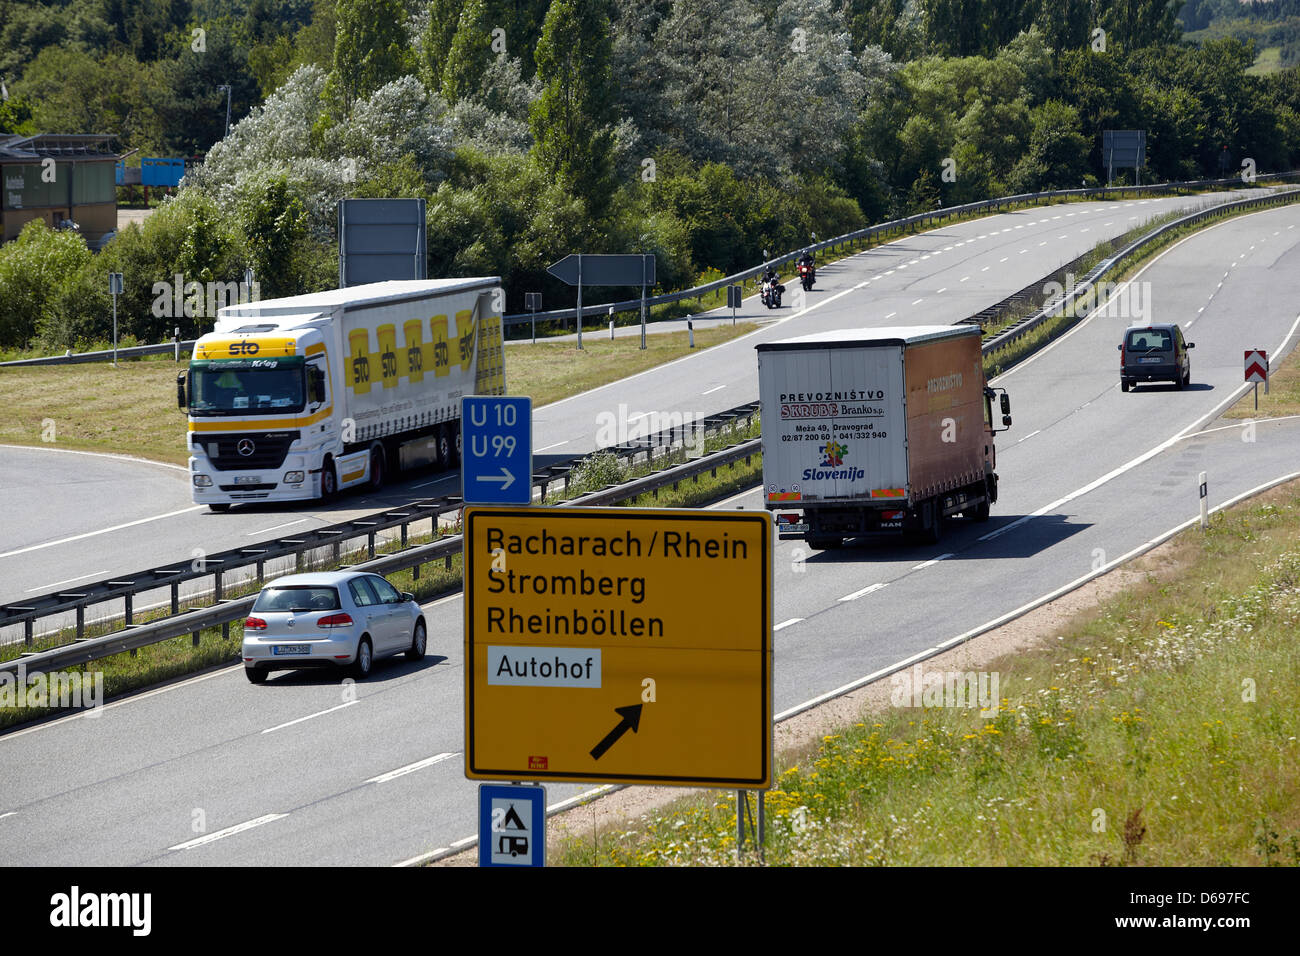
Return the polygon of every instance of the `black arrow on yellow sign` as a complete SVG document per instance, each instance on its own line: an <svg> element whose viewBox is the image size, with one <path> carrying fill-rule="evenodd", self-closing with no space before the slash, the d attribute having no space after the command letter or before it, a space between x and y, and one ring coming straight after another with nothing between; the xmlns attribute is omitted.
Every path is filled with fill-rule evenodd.
<svg viewBox="0 0 1300 956"><path fill-rule="evenodd" d="M633 706L615 708L616 713L620 715L621 719L620 723L595 746L590 752L593 759L599 760L610 747L622 737L624 733L628 731L637 732L643 704L638 704Z"/></svg>

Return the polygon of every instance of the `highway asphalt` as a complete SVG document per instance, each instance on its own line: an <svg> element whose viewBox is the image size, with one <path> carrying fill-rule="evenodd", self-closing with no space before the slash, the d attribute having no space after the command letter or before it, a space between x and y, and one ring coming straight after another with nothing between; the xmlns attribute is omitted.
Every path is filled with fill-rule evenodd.
<svg viewBox="0 0 1300 956"><path fill-rule="evenodd" d="M1197 514L1196 473L1207 470L1213 504L1299 469L1297 421L1258 424L1252 437L1241 425L1208 424L1242 387L1241 351L1262 346L1278 358L1293 345L1300 291L1300 209L1284 208L1229 221L1185 240L1158 258L1138 278L1157 321L1180 321L1194 343L1191 390L1151 386L1120 394L1116 343L1133 316L1100 313L998 382L1012 395L1014 426L998 439L1002 497L987 525L953 521L940 544L928 547L875 544L809 555L801 542L781 542L775 559L776 710L786 709L998 618L1093 571ZM233 667L122 700L95 717L67 718L0 737L0 762L25 772L5 775L0 788L0 864L153 864L168 865L383 864L400 862L475 832L474 784L463 779L462 602L455 595L429 605L430 656L419 664L385 663L350 696L337 679L320 673L282 674L255 688ZM720 382L739 393L753 376L756 340L835 326L944 321L942 289L1016 251L992 247L988 232L972 251L948 235L938 257L912 248L903 273L849 272L865 255L842 265L841 290L871 283L791 322L641 376L622 388L560 403L545 414L553 436L591 441L593 412L618 399L637 409L705 406L704 392ZM901 290L886 283L923 265L942 271ZM902 315L899 300L910 296L940 303ZM581 791L582 786L550 786L552 803ZM728 507L761 508L756 491L728 503ZM1018 272L1005 285L1018 288L1034 276ZM1028 237L1012 223L1011 245ZM718 408L753 397L731 395Z"/></svg>
<svg viewBox="0 0 1300 956"><path fill-rule="evenodd" d="M949 323L960 320L996 302L1106 239L1171 210L1193 210L1230 197L1229 193L1105 203L1074 203L1024 209L905 237L822 268L802 309L766 310L751 296L741 317L768 323L759 332L628 379L534 410L535 462L594 450L601 427L612 419L627 434L646 428L654 414L702 416L757 399L757 379L751 348L756 342L808 332L865 325ZM458 476L423 475L392 485L379 494L355 492L328 506L242 506L220 516L190 503L185 471L91 455L60 453L56 446L26 449L0 445L0 481L6 490L0 508L0 600L11 603L67 586L67 582L135 572L193 556L197 548L209 554L355 517L426 494L457 493Z"/></svg>

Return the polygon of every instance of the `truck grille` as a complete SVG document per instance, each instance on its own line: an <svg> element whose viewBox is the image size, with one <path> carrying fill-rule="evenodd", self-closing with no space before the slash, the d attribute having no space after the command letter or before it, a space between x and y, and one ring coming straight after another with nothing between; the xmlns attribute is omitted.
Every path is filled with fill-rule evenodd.
<svg viewBox="0 0 1300 956"><path fill-rule="evenodd" d="M250 471L278 469L283 463L291 444L299 437L299 431L266 433L244 433L211 437L204 440L203 444L214 467L222 471Z"/></svg>

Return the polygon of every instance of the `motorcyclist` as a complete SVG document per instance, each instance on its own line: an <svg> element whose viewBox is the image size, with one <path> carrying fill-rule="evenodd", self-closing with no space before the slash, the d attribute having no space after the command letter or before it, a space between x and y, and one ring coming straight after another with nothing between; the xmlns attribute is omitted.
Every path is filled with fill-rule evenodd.
<svg viewBox="0 0 1300 956"><path fill-rule="evenodd" d="M763 300L769 307L779 306L781 294L785 291L784 286L780 283L778 274L773 265L769 264L762 276L762 281L768 291L768 297Z"/></svg>
<svg viewBox="0 0 1300 956"><path fill-rule="evenodd" d="M798 261L798 264L801 269L806 267L807 271L808 281L807 285L810 289L815 277L815 261L813 255L809 250L805 250Z"/></svg>

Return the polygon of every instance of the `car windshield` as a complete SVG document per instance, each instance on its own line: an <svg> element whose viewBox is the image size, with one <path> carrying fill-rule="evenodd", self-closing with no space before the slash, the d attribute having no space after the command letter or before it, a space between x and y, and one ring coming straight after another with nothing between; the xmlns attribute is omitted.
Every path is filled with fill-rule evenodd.
<svg viewBox="0 0 1300 956"><path fill-rule="evenodd" d="M1172 337L1168 331L1156 329L1141 329L1128 332L1127 348L1139 351L1166 351L1170 349L1172 344Z"/></svg>
<svg viewBox="0 0 1300 956"><path fill-rule="evenodd" d="M191 367L190 407L193 412L211 415L275 414L303 410L305 401L303 362L280 359L227 362L193 363Z"/></svg>
<svg viewBox="0 0 1300 956"><path fill-rule="evenodd" d="M264 612L306 610L316 611L335 610L340 607L337 588L326 586L305 586L267 587L261 592L252 609L257 612Z"/></svg>

